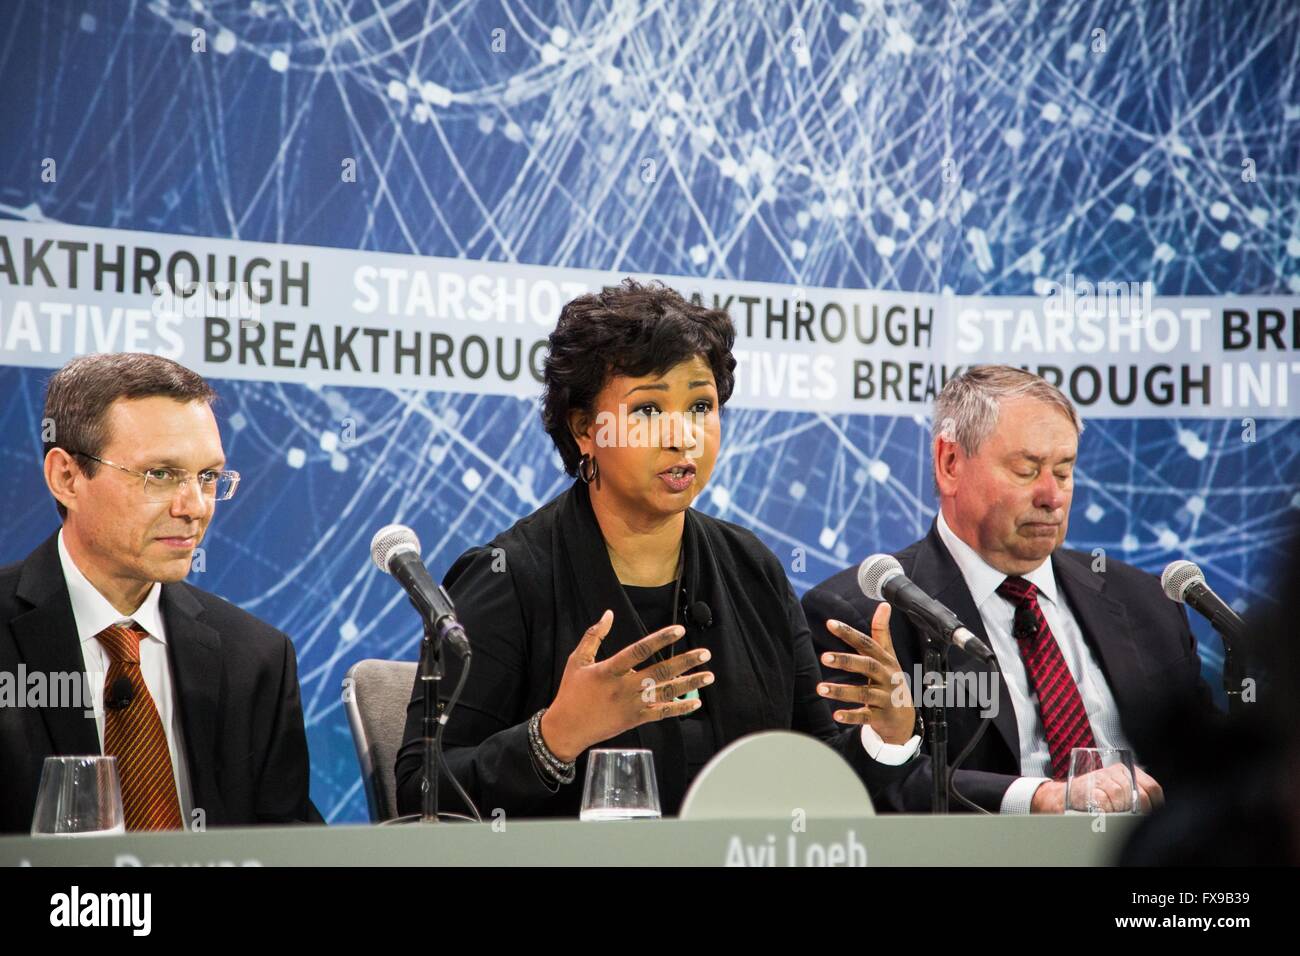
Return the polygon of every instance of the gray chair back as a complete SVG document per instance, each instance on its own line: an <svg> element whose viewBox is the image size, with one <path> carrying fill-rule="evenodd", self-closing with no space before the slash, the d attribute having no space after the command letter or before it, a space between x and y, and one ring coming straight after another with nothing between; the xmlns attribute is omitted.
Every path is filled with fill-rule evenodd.
<svg viewBox="0 0 1300 956"><path fill-rule="evenodd" d="M407 710L418 666L415 662L369 659L356 662L347 672L343 685L344 701L365 787L371 821L377 823L397 817L395 773L395 760L403 739Z"/></svg>

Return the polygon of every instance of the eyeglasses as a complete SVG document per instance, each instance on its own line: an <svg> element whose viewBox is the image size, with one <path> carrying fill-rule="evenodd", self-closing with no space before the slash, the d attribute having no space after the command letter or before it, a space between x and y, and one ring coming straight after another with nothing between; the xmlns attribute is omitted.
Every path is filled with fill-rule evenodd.
<svg viewBox="0 0 1300 956"><path fill-rule="evenodd" d="M149 500L160 501L171 500L193 480L197 478L202 494L213 501L224 501L233 497L240 481L239 472L207 470L195 476L182 469L163 467L152 468L142 472L134 470L97 456L82 452L69 450L70 454L81 456L143 479L144 494Z"/></svg>

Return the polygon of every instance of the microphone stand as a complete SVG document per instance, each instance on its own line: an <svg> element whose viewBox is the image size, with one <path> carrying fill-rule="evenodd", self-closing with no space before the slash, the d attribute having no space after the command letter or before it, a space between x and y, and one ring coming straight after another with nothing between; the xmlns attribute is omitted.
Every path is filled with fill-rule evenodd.
<svg viewBox="0 0 1300 956"><path fill-rule="evenodd" d="M1222 679L1230 715L1241 714L1243 705L1241 694L1246 668L1246 655L1237 656L1234 649L1239 639L1244 643L1246 625L1205 583L1203 577L1186 587L1180 602L1194 609L1207 619L1222 641L1224 652Z"/></svg>
<svg viewBox="0 0 1300 956"><path fill-rule="evenodd" d="M435 745L437 732L444 715L446 704L441 695L441 681L444 676L443 659L443 646L453 628L460 629L453 616L446 615L437 620L431 615L423 615L423 636L417 675L420 682L423 712L422 729L421 808L420 813L409 814L384 821L379 825L402 824L432 824L449 820L473 822L465 815L448 811L439 812L439 783L442 770L441 755ZM468 667L470 662L466 656L463 666Z"/></svg>
<svg viewBox="0 0 1300 956"><path fill-rule="evenodd" d="M926 646L921 690L926 734L929 744L932 773L931 813L946 815L949 811L949 769L947 748L946 689L948 674L946 649L934 634L928 634ZM934 695L929 693L931 687L938 687L938 703L931 702ZM938 679L934 684L927 683L927 677L932 673L938 675Z"/></svg>
<svg viewBox="0 0 1300 956"><path fill-rule="evenodd" d="M421 682L423 702L423 752L421 806L421 823L439 823L438 810L439 772L438 758L435 749L435 737L443 706L440 687L444 674L442 660L442 638L429 616L424 616L424 635L421 647L419 678Z"/></svg>
<svg viewBox="0 0 1300 956"><path fill-rule="evenodd" d="M1230 715L1239 715L1243 709L1241 694L1245 668L1240 660L1235 654L1232 640L1227 635L1220 632L1224 648L1224 661L1222 677L1228 705L1228 711Z"/></svg>

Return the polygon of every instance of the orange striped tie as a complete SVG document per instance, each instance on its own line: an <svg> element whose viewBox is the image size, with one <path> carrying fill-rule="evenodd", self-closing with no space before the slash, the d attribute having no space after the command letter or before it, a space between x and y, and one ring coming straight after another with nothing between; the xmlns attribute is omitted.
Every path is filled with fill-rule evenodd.
<svg viewBox="0 0 1300 956"><path fill-rule="evenodd" d="M105 680L104 754L116 757L121 788L126 830L131 831L182 829L181 814L166 735L155 704L140 671L139 641L148 634L134 622L110 626L96 635L111 660ZM124 677L129 681L133 692L129 703L119 707L110 706L114 684Z"/></svg>

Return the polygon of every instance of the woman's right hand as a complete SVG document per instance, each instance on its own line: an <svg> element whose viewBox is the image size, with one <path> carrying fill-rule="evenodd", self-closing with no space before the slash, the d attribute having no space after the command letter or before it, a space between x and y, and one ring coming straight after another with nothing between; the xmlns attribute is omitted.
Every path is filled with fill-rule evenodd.
<svg viewBox="0 0 1300 956"><path fill-rule="evenodd" d="M561 761L573 761L586 749L647 722L684 715L701 707L699 699L679 701L674 698L713 683L714 675L706 670L686 675L687 671L711 659L707 648L687 652L638 671L633 669L685 635L685 629L677 624L652 633L605 660L597 662L594 656L613 625L613 612L608 610L587 630L569 658L554 700L542 717L540 730L547 746Z"/></svg>

